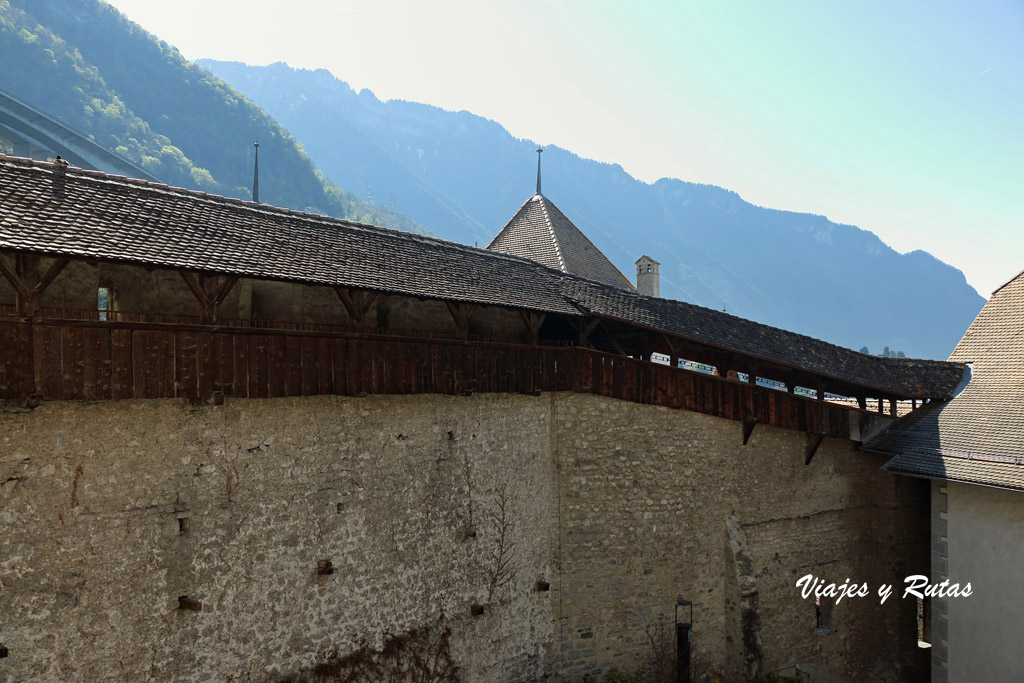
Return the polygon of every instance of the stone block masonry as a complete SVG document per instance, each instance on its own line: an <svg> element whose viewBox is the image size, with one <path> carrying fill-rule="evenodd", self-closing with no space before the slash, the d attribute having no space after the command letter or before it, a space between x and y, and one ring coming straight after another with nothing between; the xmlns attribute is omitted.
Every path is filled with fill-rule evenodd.
<svg viewBox="0 0 1024 683"><path fill-rule="evenodd" d="M44 403L34 410L6 408L0 417L0 641L9 654L0 660L0 680L268 680L423 626L445 623L452 628L452 652L465 681L578 680L585 672L649 665L680 595L692 601L694 662L737 680L799 662L816 665L841 680L906 680L917 654L905 644L916 630L914 604L854 599L834 607L832 634L816 635L813 606L793 588L801 575L893 583L928 561L927 540L914 534L927 520L927 492L879 472L880 458L854 451L850 442L826 439L811 465L804 466L804 434L759 426L744 448L739 422L582 394L547 394L537 397L512 395L320 397L234 400L212 407L175 399Z"/></svg>
<svg viewBox="0 0 1024 683"><path fill-rule="evenodd" d="M913 601L889 600L881 607L877 597L843 601L832 610L832 631L819 636L813 600L802 600L793 584L808 572L834 582L900 583L908 571L927 567L927 487L878 471L885 458L856 451L850 441L826 439L811 465L804 466L804 434L758 426L746 447L741 445L741 425L705 415L573 394L555 401L553 447L558 483L555 565L562 569L553 587L556 648L551 669L567 678L613 666L630 669L665 651L674 656L671 642L678 596L693 603L692 650L695 676L711 669L733 682L798 664L811 665L839 680L914 681L927 669L926 654L916 649L916 620ZM689 609L680 607L680 622L689 620Z"/></svg>

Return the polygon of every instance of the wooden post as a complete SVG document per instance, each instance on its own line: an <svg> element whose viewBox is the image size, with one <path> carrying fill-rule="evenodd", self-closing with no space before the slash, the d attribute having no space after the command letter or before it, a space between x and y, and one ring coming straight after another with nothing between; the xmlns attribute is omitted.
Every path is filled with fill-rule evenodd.
<svg viewBox="0 0 1024 683"><path fill-rule="evenodd" d="M599 318L588 319L584 318L576 322L577 329L579 334L578 341L580 348L586 348L589 344L589 337L600 322Z"/></svg>
<svg viewBox="0 0 1024 683"><path fill-rule="evenodd" d="M752 385L756 386L756 379L758 371L760 368L760 366L756 364L748 364L747 368L748 379L748 383Z"/></svg>
<svg viewBox="0 0 1024 683"><path fill-rule="evenodd" d="M530 345L537 345L539 342L539 331L546 317L546 313L538 313L521 310L518 311L527 329L527 340Z"/></svg>
<svg viewBox="0 0 1024 683"><path fill-rule="evenodd" d="M18 253L14 255L15 262L13 268L4 256L0 254L0 271L16 291L16 307L19 314L28 317L35 316L38 310L41 294L63 270L69 262L67 258L58 258L50 266L44 274L40 275L40 265L41 257L36 254L28 254Z"/></svg>
<svg viewBox="0 0 1024 683"><path fill-rule="evenodd" d="M678 359L679 355L678 352L681 347L681 342L678 342L668 335L664 333L660 334L668 349L670 358L670 367L678 368Z"/></svg>
<svg viewBox="0 0 1024 683"><path fill-rule="evenodd" d="M468 339L469 331L468 332L470 318L475 310L475 306L467 303L459 303L445 302L456 326L456 333L459 339Z"/></svg>

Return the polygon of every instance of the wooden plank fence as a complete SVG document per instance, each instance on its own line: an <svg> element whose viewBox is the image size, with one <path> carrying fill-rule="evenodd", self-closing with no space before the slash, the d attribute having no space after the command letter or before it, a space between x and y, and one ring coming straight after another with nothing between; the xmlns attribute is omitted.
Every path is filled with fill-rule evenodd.
<svg viewBox="0 0 1024 683"><path fill-rule="evenodd" d="M228 398L259 398L315 395L521 393L564 391L587 392L623 400L686 410L842 438L849 438L848 409L754 385L621 356L573 347L538 346L445 339L280 330L189 327L83 321L0 321L0 398L10 400L34 395L43 400L88 400L166 398L210 399L216 391Z"/></svg>

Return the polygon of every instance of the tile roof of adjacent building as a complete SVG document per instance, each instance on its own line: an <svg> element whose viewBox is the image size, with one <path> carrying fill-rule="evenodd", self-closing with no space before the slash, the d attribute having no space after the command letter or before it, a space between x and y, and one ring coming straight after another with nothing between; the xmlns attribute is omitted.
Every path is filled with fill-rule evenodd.
<svg viewBox="0 0 1024 683"><path fill-rule="evenodd" d="M57 171L49 164L0 156L0 248L331 286L345 286L411 296L526 309L577 317L593 314L673 334L696 342L903 397L951 396L964 366L945 362L876 358L815 339L684 302L642 296L633 291L577 277L526 258L466 246L438 239L90 171Z"/></svg>
<svg viewBox="0 0 1024 683"><path fill-rule="evenodd" d="M893 424L867 442L864 447L898 455L885 466L890 471L936 478L1024 490L1024 273L1020 273L995 292L962 338L949 360L970 365L970 380L960 393L947 402L930 404Z"/></svg>
<svg viewBox="0 0 1024 683"><path fill-rule="evenodd" d="M540 194L536 194L527 200L488 245L486 249L532 259L570 274L629 290L635 290L634 286L580 230L563 214L551 200Z"/></svg>

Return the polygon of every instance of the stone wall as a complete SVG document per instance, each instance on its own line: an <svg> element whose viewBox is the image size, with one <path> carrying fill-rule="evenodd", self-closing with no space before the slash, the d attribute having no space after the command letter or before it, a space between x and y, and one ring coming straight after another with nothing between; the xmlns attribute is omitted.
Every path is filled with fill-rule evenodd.
<svg viewBox="0 0 1024 683"><path fill-rule="evenodd" d="M568 676L612 667L631 668L648 660L673 637L676 597L693 602L692 650L695 674L714 669L733 682L800 664L843 680L918 680L927 666L926 654L917 651L915 603L890 598L883 607L875 597L845 600L832 608L832 632L818 635L813 600L800 600L795 581L809 572L830 582L867 581L874 591L880 583L901 583L907 573L927 573L927 486L878 471L885 458L854 450L852 442L826 439L808 467L804 463L805 433L756 426L748 445L743 447L741 424L703 415L582 395L567 395L555 404L553 445L558 479L556 565L562 569L553 588L557 646L551 668ZM688 608L683 607L678 620L689 621Z"/></svg>
<svg viewBox="0 0 1024 683"><path fill-rule="evenodd" d="M385 636L436 623L444 612L453 630L453 651L468 680L531 680L540 676L551 633L549 594L534 592L535 581L551 575L546 522L551 519L547 400L506 396L458 398L434 396L249 400L196 408L175 400L90 403L45 403L33 412L0 413L0 638L10 655L0 661L0 680L83 680L178 681L261 680L309 666L326 651L350 652L364 640L378 647ZM503 490L507 497L507 537L514 578L488 596L496 539L496 498ZM202 602L202 612L177 609L179 595ZM318 562L330 560L335 573L318 576ZM472 602L488 605L483 616L470 616Z"/></svg>
<svg viewBox="0 0 1024 683"><path fill-rule="evenodd" d="M222 406L197 406L175 400L44 403L33 411L9 408L0 414L0 586L0 641L10 652L0 663L0 680L264 680L312 665L330 651L344 654L421 626L451 625L453 653L466 681L577 680L585 672L645 665L670 634L676 596L692 600L694 661L733 680L803 662L843 680L912 680L916 640L914 604L893 599L880 608L876 599L850 600L834 607L832 633L817 635L813 603L801 600L793 584L802 574L891 584L927 560L926 487L879 472L880 458L855 451L849 442L825 440L810 466L803 465L805 434L758 426L744 448L739 422L587 395L549 394L538 397L498 395L229 400ZM177 609L180 595L203 603L201 611ZM485 606L482 616L471 615L473 602ZM317 573L326 560L335 573Z"/></svg>

